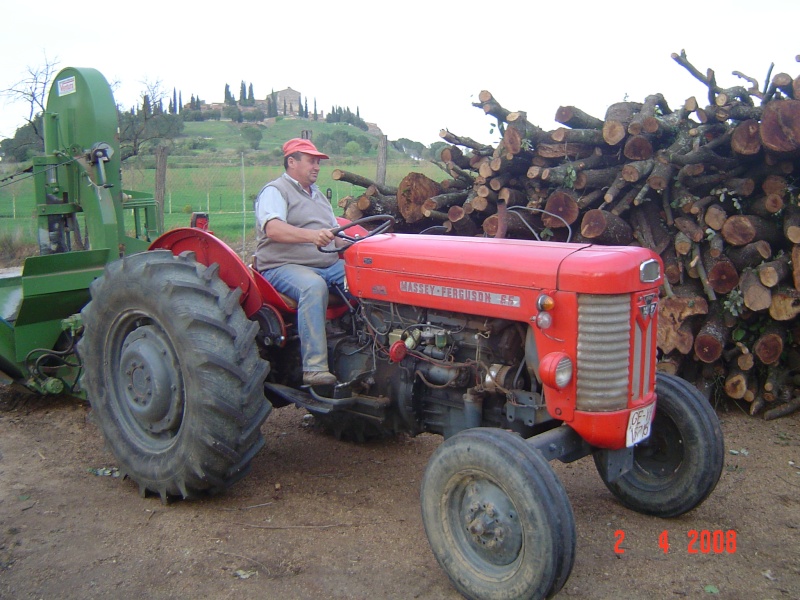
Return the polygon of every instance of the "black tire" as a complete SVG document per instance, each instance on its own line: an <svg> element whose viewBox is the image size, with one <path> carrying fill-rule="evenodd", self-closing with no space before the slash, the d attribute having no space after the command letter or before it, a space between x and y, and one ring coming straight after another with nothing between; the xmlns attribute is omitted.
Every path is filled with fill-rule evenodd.
<svg viewBox="0 0 800 600"><path fill-rule="evenodd" d="M500 429L474 428L459 433L442 443L430 459L422 480L422 517L427 536L435 557L458 591L467 598L499 600L549 598L556 594L568 579L573 566L576 538L574 519L566 492L550 466L541 453L516 435Z"/></svg>
<svg viewBox="0 0 800 600"><path fill-rule="evenodd" d="M135 254L109 264L103 275L91 284L91 300L82 311L85 330L78 347L85 371L83 382L96 421L119 465L120 471L139 484L140 493L157 492L165 502L168 496L191 497L201 492L216 493L224 490L247 474L252 459L265 444L260 428L272 408L263 395L263 383L270 367L259 356L255 340L259 325L248 319L239 304L240 289L230 289L219 277L217 264L207 268L196 261L191 251L176 257L166 249Z"/></svg>
<svg viewBox="0 0 800 600"><path fill-rule="evenodd" d="M627 507L641 513L667 518L678 516L695 508L709 496L718 482L724 463L724 441L719 421L712 407L696 388L681 378L659 372L656 385L657 399L656 412L649 438L634 447L634 462L632 470L612 482L607 481L602 452L595 453L595 462L601 477L610 491Z"/></svg>

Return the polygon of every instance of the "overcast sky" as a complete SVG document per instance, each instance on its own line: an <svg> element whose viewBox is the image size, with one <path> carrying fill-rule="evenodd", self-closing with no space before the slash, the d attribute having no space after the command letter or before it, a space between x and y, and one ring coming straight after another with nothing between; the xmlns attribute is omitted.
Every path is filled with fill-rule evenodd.
<svg viewBox="0 0 800 600"><path fill-rule="evenodd" d="M439 2L435 0L304 2L169 3L109 2L84 5L38 0L30 11L15 0L0 0L0 89L11 87L47 61L66 67L96 67L115 87L115 99L124 109L140 103L141 91L157 81L170 98L174 87L187 103L193 94L209 102L222 101L226 82L237 98L243 79L258 98L290 86L326 113L332 105L358 109L363 120L377 123L390 139L409 138L428 145L438 140L441 128L493 145L492 120L472 105L481 90L489 90L506 109L527 111L528 120L546 129L555 128L554 115L559 105L573 105L601 119L610 104L626 99L641 101L649 94L661 92L673 109L693 94L705 106L707 89L670 58L684 48L690 61L702 72L712 67L722 88L749 84L731 73L739 70L763 83L771 62L775 71L800 76L800 43L795 36L800 8L798 0L728 0L721 2L666 3L583 0L541 3L533 0ZM0 101L0 138L11 137L24 122L27 107Z"/></svg>

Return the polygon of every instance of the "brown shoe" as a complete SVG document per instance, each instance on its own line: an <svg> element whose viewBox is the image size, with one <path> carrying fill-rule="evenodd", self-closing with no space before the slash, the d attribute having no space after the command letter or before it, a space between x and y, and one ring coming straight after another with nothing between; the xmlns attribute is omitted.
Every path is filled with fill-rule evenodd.
<svg viewBox="0 0 800 600"><path fill-rule="evenodd" d="M317 385L334 385L337 381L336 376L326 371L303 371L303 384L312 386Z"/></svg>

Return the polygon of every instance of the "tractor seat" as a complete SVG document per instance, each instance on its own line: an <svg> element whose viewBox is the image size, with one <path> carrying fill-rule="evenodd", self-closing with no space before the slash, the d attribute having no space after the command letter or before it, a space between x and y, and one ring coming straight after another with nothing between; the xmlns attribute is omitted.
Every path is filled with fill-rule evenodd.
<svg viewBox="0 0 800 600"><path fill-rule="evenodd" d="M250 270L262 299L263 303L273 305L279 312L286 313L296 313L297 309L297 302L288 296L277 291L271 283L265 279L257 269L250 265ZM348 305L340 295L332 292L329 296L328 309L326 314L326 318L331 319L342 315L349 309Z"/></svg>

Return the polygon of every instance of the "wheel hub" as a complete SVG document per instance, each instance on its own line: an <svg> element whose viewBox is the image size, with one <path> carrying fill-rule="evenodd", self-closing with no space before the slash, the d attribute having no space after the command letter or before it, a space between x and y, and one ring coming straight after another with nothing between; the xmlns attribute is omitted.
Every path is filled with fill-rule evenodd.
<svg viewBox="0 0 800 600"><path fill-rule="evenodd" d="M672 420L657 414L649 438L636 446L635 461L639 468L656 477L669 477L677 472L684 460L684 447L683 438Z"/></svg>
<svg viewBox="0 0 800 600"><path fill-rule="evenodd" d="M159 433L176 428L180 422L183 405L180 389L179 369L174 363L174 359L167 336L158 329L150 325L140 327L128 335L122 348L119 367L119 378L127 407L137 422L145 429L153 433Z"/></svg>
<svg viewBox="0 0 800 600"><path fill-rule="evenodd" d="M492 482L484 480L474 480L466 488L462 503L461 517L467 533L467 539L473 550L490 563L501 566L510 564L517 558L522 546L522 530L516 509L504 491Z"/></svg>

